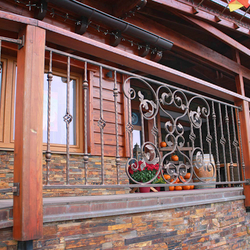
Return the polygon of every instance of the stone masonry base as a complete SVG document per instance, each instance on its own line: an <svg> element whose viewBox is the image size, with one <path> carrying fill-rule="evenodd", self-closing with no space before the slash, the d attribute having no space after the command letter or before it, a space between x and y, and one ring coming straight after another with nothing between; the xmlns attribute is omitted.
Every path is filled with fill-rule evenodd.
<svg viewBox="0 0 250 250"><path fill-rule="evenodd" d="M115 196L106 196L101 199L88 197L86 199L78 197L62 198L44 198L44 235L42 239L34 241L34 249L104 249L108 250L131 249L170 249L181 250L229 249L250 249L250 214L246 212L244 205L244 197L240 188L220 189L221 197L218 193L213 194L211 190L203 190L203 199L201 191L189 193L179 192L162 192L150 194L139 194ZM4 207L0 208L0 218L2 222L9 216L9 225L5 224L0 231L0 250L12 250L17 249L17 243L12 237L11 214L11 204L8 208L7 200ZM193 194L193 200L190 199Z"/></svg>

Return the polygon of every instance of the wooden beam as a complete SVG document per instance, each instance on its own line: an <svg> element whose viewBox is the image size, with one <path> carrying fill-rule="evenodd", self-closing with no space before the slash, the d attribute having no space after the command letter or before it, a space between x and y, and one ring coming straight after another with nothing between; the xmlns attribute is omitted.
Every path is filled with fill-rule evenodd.
<svg viewBox="0 0 250 250"><path fill-rule="evenodd" d="M242 73L245 78L250 79L250 70L242 66L238 65L235 61L231 60L224 56L180 34L171 30L164 26L158 23L151 20L150 23L147 22L148 25L145 25L145 19L139 18L130 19L130 22L139 26L143 28L151 30L158 35L165 37L167 33L168 39L174 42L173 50L178 49L183 50L183 52L188 53L188 57L192 57L205 63L213 66L213 67L217 66L222 70L239 74L239 70L241 69ZM0 23L4 24L2 21L12 20L12 22L27 24L31 24L43 27L49 31L53 32L53 27L56 28L56 27L34 19L21 16L14 14L7 13L3 11L0 11L0 18L2 20ZM84 52L90 54L87 50ZM53 39L50 41L54 43ZM57 29L64 30L59 28Z"/></svg>
<svg viewBox="0 0 250 250"><path fill-rule="evenodd" d="M210 83L184 73L140 57L130 53L110 46L83 36L76 34L64 29L39 21L38 26L47 30L47 40L59 45L64 46L68 48L72 48L72 44L74 44L74 50L96 56L98 58L107 59L115 63L126 66L145 73L154 75L167 80L191 87L218 97L233 101L238 98L241 99L250 100L250 98L242 96L238 94ZM225 56L226 61L231 61L235 68L230 68L238 72L239 70L239 66L235 61L227 60ZM249 74L245 76L250 79L250 70L246 69ZM179 42L184 44L186 37ZM213 53L210 54L211 60L216 61L212 58ZM198 50L195 46L193 50ZM195 43L199 47L199 43ZM241 71L244 71L243 66ZM202 55L203 51L199 54ZM184 46L188 48L188 45Z"/></svg>
<svg viewBox="0 0 250 250"><path fill-rule="evenodd" d="M147 1L148 0L128 0L126 1L122 0L118 0L113 10L114 15L120 18L123 18L133 14L132 12L136 11L142 8L146 5Z"/></svg>
<svg viewBox="0 0 250 250"><path fill-rule="evenodd" d="M89 54L101 59L105 59L124 66L143 72L157 76L160 78L164 79L184 85L224 99L233 101L239 99L250 101L250 98L238 94L210 83L184 73L140 57L117 48L110 47L110 46L94 40L90 38L79 35L72 32L41 21L36 20L36 26L46 30L47 41L68 48L72 48L72 44L74 44L74 50ZM238 65L237 63L191 40L189 41L187 37L182 36L178 34L178 36L175 40L179 46L182 46L190 51L190 55L194 50L194 53L198 53L201 58L207 59L211 63L220 64L222 68L226 67L232 72L239 72L240 68L244 77L250 79L250 70ZM6 13L0 10L0 20L13 20L11 21L30 23L32 18L27 18L14 14ZM171 34L172 30L168 29L169 33L164 30L160 33L164 36ZM153 27L156 22L152 22ZM221 60L215 60L219 58Z"/></svg>
<svg viewBox="0 0 250 250"><path fill-rule="evenodd" d="M129 122L129 107L128 98L125 97L125 95L122 95L123 107L123 114L124 112L123 118L123 122L124 126L123 127L124 141L123 143L124 147L124 151L123 153L124 157L132 157L130 154L129 136L128 132L126 128L126 127ZM125 87L125 91L129 89L131 86L131 82L132 81L128 80L126 85ZM122 82L124 82L128 77L129 76L123 75L122 76ZM132 108L131 109L132 111Z"/></svg>
<svg viewBox="0 0 250 250"><path fill-rule="evenodd" d="M17 60L17 78L16 101L15 139L14 160L14 183L20 183L20 196L14 196L13 215L13 236L15 240L22 241L34 240L42 237L43 229L43 209L42 186L42 160L43 108L43 89L44 67L45 35L45 30L35 26L27 25L26 29L18 35L25 35L25 46L18 51Z"/></svg>
<svg viewBox="0 0 250 250"><path fill-rule="evenodd" d="M204 10L202 6L199 6L198 11L195 15L195 16L208 21L212 23L215 23L221 26L235 30L235 24L233 21L229 21L228 18L221 15L218 18L218 14L214 13L209 13L209 9ZM162 8L166 8L176 10L176 11L192 15L194 15L193 10L195 6L191 2L189 3L184 3L179 1L171 0L170 1L166 0L152 0L152 3L156 3L157 4ZM237 30L237 32L239 32L249 36L249 29L245 28L241 26Z"/></svg>
<svg viewBox="0 0 250 250"><path fill-rule="evenodd" d="M201 28L205 30L218 39L227 44L233 48L238 50L244 54L248 56L250 56L250 49L249 49L240 43L233 39L229 36L219 30L211 25L205 22L198 20L194 18L183 15L180 14L179 16L186 20L187 20L192 23L195 24Z"/></svg>
<svg viewBox="0 0 250 250"><path fill-rule="evenodd" d="M241 72L238 73L240 74L236 76L236 85L237 93L241 94L241 95L245 96L244 82L243 77ZM236 49L235 54L235 61L239 64L241 64L239 52Z"/></svg>
<svg viewBox="0 0 250 250"><path fill-rule="evenodd" d="M241 131L242 146L241 150L243 151L244 159L245 171L245 175L246 179L250 179L250 128L249 123L250 125L249 112L249 102L245 101L241 100L243 101L238 101L234 103L239 106L240 104L242 107L242 111L239 112L239 116ZM244 194L246 197L245 201L245 205L246 207L250 207L250 185L244 185L246 184L243 185L244 189ZM242 79L241 77L237 76L236 78L236 82L237 86L241 85ZM241 175L244 177L244 174Z"/></svg>
<svg viewBox="0 0 250 250"><path fill-rule="evenodd" d="M250 79L250 70L238 64L234 61L203 45L191 39L160 24L152 20L151 19L150 23L144 21L147 19L137 16L130 19L130 23L138 26L144 29L149 30L157 35L165 37L174 43L172 51L176 50L183 50L189 57L193 57L197 62L197 60L201 61L206 64L211 66L214 68L216 67L221 70L229 72L233 72L239 75L240 70L245 78Z"/></svg>
<svg viewBox="0 0 250 250"><path fill-rule="evenodd" d="M245 175L246 179L250 179L250 127L249 106L249 102L241 100L241 101L236 102L236 105L241 106L242 106L242 111L239 112L240 126L241 129L242 143L243 148L240 149L244 152L239 152L244 154ZM237 75L235 79L237 91L240 94L245 95L244 84L244 80L241 73ZM250 207L250 185L244 185L246 184L243 185L244 189L244 195L246 196L245 201L245 205L246 207ZM239 53L237 50L235 56L236 61L240 64L240 58ZM243 178L244 177L244 173L242 173ZM238 134L240 134L239 131Z"/></svg>

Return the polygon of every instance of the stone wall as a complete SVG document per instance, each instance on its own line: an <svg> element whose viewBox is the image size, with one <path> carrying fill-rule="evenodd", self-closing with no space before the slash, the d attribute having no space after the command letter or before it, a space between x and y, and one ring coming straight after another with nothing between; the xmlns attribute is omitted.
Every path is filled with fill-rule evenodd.
<svg viewBox="0 0 250 250"><path fill-rule="evenodd" d="M103 189L99 188L93 189L85 189L81 188L69 189L54 189L53 187L44 189L44 197L70 196L87 195L116 194L121 194L128 193L128 189L121 188ZM52 154L49 175L49 183L51 186L56 185L65 185L66 181L66 155L58 154ZM13 186L14 157L14 152L0 151L0 188L8 188ZM85 185L85 170L82 155L70 155L70 160L69 183L72 185ZM91 156L89 159L87 175L88 185L96 185L101 184L101 158L96 156ZM117 170L114 157L104 157L104 168L105 176L104 180L106 185L113 185L117 184ZM125 172L125 159L121 159L121 165L119 169L119 178L120 184L128 184L128 178ZM45 155L43 155L43 183L46 184L46 168ZM12 193L8 193L4 194L0 194L0 199L7 199L12 198Z"/></svg>
<svg viewBox="0 0 250 250"><path fill-rule="evenodd" d="M13 180L14 162L14 152L2 151L0 151L0 189L2 189L9 188L13 186ZM5 199L12 198L12 193L7 193L3 194L0 194L0 199Z"/></svg>
<svg viewBox="0 0 250 250"><path fill-rule="evenodd" d="M250 249L250 214L247 214L244 205L244 200L238 200L211 204L183 207L149 212L128 214L116 216L82 219L67 221L44 223L44 234L43 238L34 242L34 249L102 249L110 250L133 249L165 249L186 250L197 249L201 250L210 249L226 249L230 250L235 249ZM17 242L12 239L12 228L0 229L0 250L15 250Z"/></svg>

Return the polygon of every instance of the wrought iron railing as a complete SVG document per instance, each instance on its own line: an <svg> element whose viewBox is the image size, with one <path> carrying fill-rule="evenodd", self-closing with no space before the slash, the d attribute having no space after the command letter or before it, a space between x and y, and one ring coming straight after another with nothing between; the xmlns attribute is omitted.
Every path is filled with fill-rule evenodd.
<svg viewBox="0 0 250 250"><path fill-rule="evenodd" d="M240 118L241 107L219 100L176 87L172 84L139 75L54 49L46 47L49 54L49 62L47 74L48 89L47 132L47 147L45 155L46 167L44 177L44 188L95 188L138 187L142 185L152 186L187 186L195 179L195 186L207 186L212 184L218 187L228 185L239 185L246 183ZM62 118L66 125L66 161L65 168L61 170L62 175L60 181L56 181L51 178L53 171L51 167L53 156L51 149L51 87L53 83L53 72L52 63L54 54L66 57L67 67L67 73L66 82L67 86L65 114ZM77 165L82 169L80 180L74 181L70 176L72 169L71 162L72 156L70 152L70 124L73 119L69 106L70 101L71 60L81 62L84 70L84 77L82 85L83 91L83 104L84 144L82 162ZM89 109L88 100L89 86L93 82L89 82L88 71L91 65L98 69L99 79L99 98L94 100L99 102L99 117L96 122L100 131L100 157L88 154L89 133L92 127L88 128L89 118ZM110 80L112 87L108 98L114 110L114 128L112 132L115 139L114 167L116 177L111 183L107 172L105 148L107 144L104 140L107 122L104 110L104 99L103 94L105 90L103 85L104 71L112 72ZM141 182L133 173L145 171L149 167L155 169L154 174ZM133 134L135 128L140 130L141 138L138 146L133 144ZM23 39L12 39L0 37L0 42L5 41L23 45ZM126 139L122 146L129 148L128 152L121 153L121 147L120 136ZM101 171L93 179L93 170L97 161ZM1 189L0 193L16 192L17 187ZM118 111L123 101L126 112ZM118 131L122 125L126 130L126 135ZM167 144L163 147L159 147L162 140ZM188 172L190 174L187 180L182 179ZM179 156L177 161L171 157L175 154ZM161 177L162 183L156 181ZM135 116L139 119L133 122Z"/></svg>
<svg viewBox="0 0 250 250"><path fill-rule="evenodd" d="M194 178L197 182L192 185L206 186L212 183L218 187L229 184L240 185L245 182L245 166L242 147L240 115L241 108L232 104L176 87L170 84L138 75L116 68L74 55L66 53L47 47L46 49L50 54L49 60L48 83L48 121L46 163L46 181L45 188L80 187L84 188L103 187L109 188L116 187L137 187L142 185L153 186L187 186ZM69 112L69 88L67 88L67 100L66 113L64 117L67 132L66 149L65 185L59 185L50 181L50 164L51 160L50 139L50 109L51 87L53 75L52 66L53 54L57 54L67 57L67 82L69 86L70 76L70 58L84 63L84 78L83 82L84 102L84 142L83 159L84 175L83 180L74 185L70 181L69 175L70 171L69 124L72 120L72 116ZM89 133L88 129L88 93L89 89L88 68L91 64L99 68L99 119L97 123L100 130L100 162L101 170L99 182L92 183L88 181L88 168L90 156L88 152L88 137ZM113 91L109 98L114 106L115 134L116 148L115 162L116 168L116 182L108 185L105 175L105 147L104 132L106 128L106 120L103 109L103 69L113 72ZM122 84L124 102L128 111L124 118L127 136L126 144L129 148L129 154L124 164L120 161L124 158L120 155L119 145L118 118L118 99L119 91L117 79L118 74L126 78ZM134 158L133 132L134 127L140 127L141 141L139 152ZM143 184L133 173L145 171L149 165L155 169L154 176L150 176ZM123 164L130 182L123 185L121 168ZM139 126L132 121L132 114L135 110L139 119ZM167 143L163 148L159 147L161 141ZM156 184L160 176L164 183ZM173 154L178 155L178 160L173 160ZM188 179L183 179L190 172Z"/></svg>

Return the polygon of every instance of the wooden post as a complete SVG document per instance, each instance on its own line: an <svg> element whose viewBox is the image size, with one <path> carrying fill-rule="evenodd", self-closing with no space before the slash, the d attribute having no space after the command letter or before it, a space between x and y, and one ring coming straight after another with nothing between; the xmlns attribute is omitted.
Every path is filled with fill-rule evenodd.
<svg viewBox="0 0 250 250"><path fill-rule="evenodd" d="M250 128L249 107L249 103L246 101L241 100L241 101L236 102L237 107L238 106L242 106L242 111L239 112L239 117L241 125L242 144L243 156L244 154L245 173L246 179L250 179ZM245 96L244 83L243 77L240 71L240 74L236 76L235 81L236 83L237 93L242 95ZM244 194L246 197L245 201L245 205L246 207L250 207L250 185L244 185L246 184L243 185L244 189ZM236 51L236 60L240 65L240 60L239 53L240 52ZM242 173L243 179L244 177Z"/></svg>
<svg viewBox="0 0 250 250"><path fill-rule="evenodd" d="M15 141L14 158L14 183L20 183L20 192L19 196L14 196L13 215L13 238L19 241L28 241L41 238L43 234L43 209L42 186L42 143L43 109L43 90L44 68L45 42L45 30L35 26L27 25L24 31L18 35L25 36L25 45L18 51L17 60L17 78L16 101Z"/></svg>

